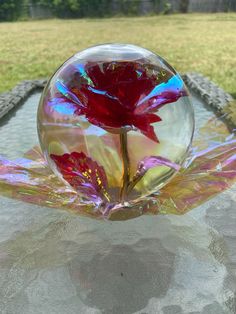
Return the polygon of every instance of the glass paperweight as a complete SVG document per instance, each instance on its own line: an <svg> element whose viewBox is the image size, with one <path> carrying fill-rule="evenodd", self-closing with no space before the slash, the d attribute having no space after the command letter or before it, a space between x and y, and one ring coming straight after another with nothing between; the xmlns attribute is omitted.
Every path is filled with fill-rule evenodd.
<svg viewBox="0 0 236 314"><path fill-rule="evenodd" d="M194 127L194 119L193 110L188 92L180 76L167 62L157 55L145 49L133 45L119 44L106 44L89 48L76 54L65 62L50 79L42 95L38 111L38 131L41 147L51 169L78 196L83 204L90 204L95 211L100 211L105 215L113 210L142 205L162 188L174 175L181 167L187 155L191 143Z"/></svg>

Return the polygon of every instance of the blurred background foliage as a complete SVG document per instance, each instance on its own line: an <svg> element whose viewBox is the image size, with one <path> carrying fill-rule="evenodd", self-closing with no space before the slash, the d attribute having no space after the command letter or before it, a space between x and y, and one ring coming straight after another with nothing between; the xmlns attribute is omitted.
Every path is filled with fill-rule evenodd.
<svg viewBox="0 0 236 314"><path fill-rule="evenodd" d="M171 12L176 12L187 13L192 3L201 9L201 5L204 12L204 7L208 10L212 10L212 12L223 11L232 11L236 10L236 0L213 1L209 0L201 1L203 0L0 0L0 21L11 21L19 19L42 18L54 17L63 18L103 17L116 16L118 15L131 16L162 13L167 14Z"/></svg>
<svg viewBox="0 0 236 314"><path fill-rule="evenodd" d="M109 42L131 43L145 47L163 56L179 71L183 73L191 71L199 72L207 76L229 92L236 98L236 26L236 13L217 13L221 12L236 11L236 0L82 0L0 0L0 70L0 93L10 89L18 82L23 80L49 77L57 67L69 57L78 51L93 45ZM180 11L184 14L171 14ZM198 12L195 14L186 14L188 12ZM207 13L217 12L216 14L205 14Z"/></svg>
<svg viewBox="0 0 236 314"><path fill-rule="evenodd" d="M22 12L22 8L23 0L0 0L0 21L7 21L16 20L20 16Z"/></svg>

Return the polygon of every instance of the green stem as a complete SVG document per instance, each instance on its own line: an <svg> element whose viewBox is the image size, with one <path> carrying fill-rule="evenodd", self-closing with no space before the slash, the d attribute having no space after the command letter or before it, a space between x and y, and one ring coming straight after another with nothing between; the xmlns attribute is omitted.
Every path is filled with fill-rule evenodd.
<svg viewBox="0 0 236 314"><path fill-rule="evenodd" d="M120 192L120 201L123 202L124 202L127 196L128 189L130 181L130 162L129 160L127 140L128 139L127 134L127 132L122 132L120 135L120 144L122 159L123 165L123 169L122 186Z"/></svg>
<svg viewBox="0 0 236 314"><path fill-rule="evenodd" d="M133 180L131 180L128 186L127 193L128 194L132 191L137 184L143 177L143 174L142 176L134 177Z"/></svg>

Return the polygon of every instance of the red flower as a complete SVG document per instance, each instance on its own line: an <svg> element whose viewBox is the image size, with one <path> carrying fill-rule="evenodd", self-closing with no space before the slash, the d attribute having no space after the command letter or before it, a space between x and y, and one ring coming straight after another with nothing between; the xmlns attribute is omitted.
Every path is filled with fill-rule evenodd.
<svg viewBox="0 0 236 314"><path fill-rule="evenodd" d="M109 196L106 191L107 187L107 179L106 174L102 166L100 166L94 161L90 158L86 156L83 152L72 152L71 154L67 153L63 155L57 155L51 154L50 157L54 161L56 165L58 170L66 181L78 192L84 195L95 202L100 203L104 201L104 200L109 201Z"/></svg>
<svg viewBox="0 0 236 314"><path fill-rule="evenodd" d="M166 72L161 74L160 69L149 69L151 67L140 61L131 62L125 61L114 62L96 63L78 64L74 66L74 72L69 74L61 75L61 79L56 81L56 90L53 95L54 97L50 99L49 104L62 113L68 112L70 114L85 115L89 122L107 130L116 133L118 129L125 127L129 130L134 128L138 129L146 136L154 141L159 142L152 124L162 120L156 113L163 105L177 101L182 96L187 96L181 77ZM72 112L72 105L74 109Z"/></svg>

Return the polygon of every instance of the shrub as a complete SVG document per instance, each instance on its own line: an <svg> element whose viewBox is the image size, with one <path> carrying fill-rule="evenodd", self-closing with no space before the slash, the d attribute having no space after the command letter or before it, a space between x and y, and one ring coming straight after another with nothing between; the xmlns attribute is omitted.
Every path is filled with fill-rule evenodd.
<svg viewBox="0 0 236 314"><path fill-rule="evenodd" d="M23 0L0 0L0 21L10 21L15 20L21 15Z"/></svg>

